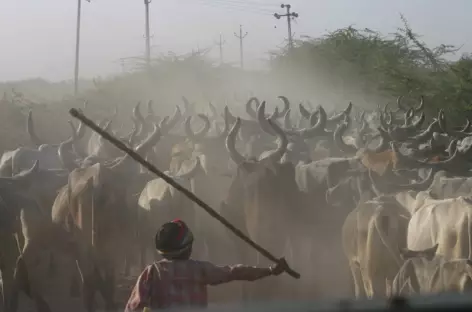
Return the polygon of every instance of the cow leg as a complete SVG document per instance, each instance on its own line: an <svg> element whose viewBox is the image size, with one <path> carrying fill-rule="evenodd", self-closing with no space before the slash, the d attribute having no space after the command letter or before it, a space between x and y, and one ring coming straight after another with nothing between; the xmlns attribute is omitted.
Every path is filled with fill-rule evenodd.
<svg viewBox="0 0 472 312"><path fill-rule="evenodd" d="M146 249L148 248L148 244L145 240L141 239L140 240L139 244L140 246L140 269L144 269L142 268L146 267L146 258L147 254Z"/></svg>
<svg viewBox="0 0 472 312"><path fill-rule="evenodd" d="M57 270L55 262L55 257L53 252L51 252L49 257L49 261L48 272L49 277L54 277L57 272Z"/></svg>
<svg viewBox="0 0 472 312"><path fill-rule="evenodd" d="M116 310L116 305L114 300L115 294L115 273L113 269L113 267L107 267L106 272L105 270L104 278L101 283L102 287L100 289L101 294L105 302L105 307L106 311L112 311Z"/></svg>
<svg viewBox="0 0 472 312"><path fill-rule="evenodd" d="M80 284L79 279L80 279L79 275L80 273L76 270L71 278L70 289L70 293L69 291L70 296L74 298L78 298L80 295Z"/></svg>
<svg viewBox="0 0 472 312"><path fill-rule="evenodd" d="M97 288L104 301L106 311L112 311L116 310L116 306L114 301L115 291L115 267L119 267L116 264L121 262L112 260L110 261L100 262L100 266L101 270L97 267L95 276Z"/></svg>
<svg viewBox="0 0 472 312"><path fill-rule="evenodd" d="M15 278L15 289L24 291L26 295L32 299L35 303L36 309L39 312L50 312L51 310L48 304L41 295L40 290L39 280L36 275L35 267L38 260L39 247L34 241L27 241L22 254L18 259L16 267Z"/></svg>
<svg viewBox="0 0 472 312"><path fill-rule="evenodd" d="M15 312L17 310L18 302L18 292L15 287L14 278L15 263L19 253L17 242L13 234L7 234L5 235L0 235L0 269L2 284L1 293L2 295L0 305L0 311L10 312L11 311Z"/></svg>
<svg viewBox="0 0 472 312"><path fill-rule="evenodd" d="M86 248L82 247L77 262L78 267L79 267L83 282L82 285L82 291L84 303L84 306L87 312L94 312L96 307L95 297L97 276L99 276L99 273L94 262L92 257Z"/></svg>
<svg viewBox="0 0 472 312"><path fill-rule="evenodd" d="M124 272L123 273L125 277L131 276L130 275L131 266L132 258L131 260L132 256L130 254L129 252L125 258L124 268Z"/></svg>
<svg viewBox="0 0 472 312"><path fill-rule="evenodd" d="M350 263L349 263L353 279L355 295L356 299L359 299L366 298L366 292L365 294L364 284L362 276L362 274L359 263L356 261L351 260Z"/></svg>

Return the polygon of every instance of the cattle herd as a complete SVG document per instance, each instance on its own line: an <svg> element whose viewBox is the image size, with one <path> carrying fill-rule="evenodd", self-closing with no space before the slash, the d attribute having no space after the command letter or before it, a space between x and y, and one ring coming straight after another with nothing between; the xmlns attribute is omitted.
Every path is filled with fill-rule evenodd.
<svg viewBox="0 0 472 312"><path fill-rule="evenodd" d="M368 298L450 291L462 292L472 289L472 210L470 160L472 141L471 124L460 127L448 125L443 111L426 123L423 97L411 108L399 98L395 109L361 110L350 103L344 111L327 113L324 108L300 105L295 111L286 97L279 95L283 108L266 113L266 103L252 96L245 105L246 118L233 115L241 107L209 104L207 113L200 113L184 98L183 109L177 105L173 116L159 116L149 102L146 115L138 103L129 113L134 126L131 133L122 137L112 128L116 113L101 121L100 125L194 193L256 242L277 256L285 256L292 267L301 273L301 280L294 280L286 275L249 284L236 282L210 290L210 300L223 302L247 300L304 299L346 297ZM48 279L62 280L63 296L80 299L86 311L123 308L117 304L117 283L127 276L133 281L141 270L158 256L153 249L153 236L160 224L179 217L188 223L195 235L194 257L220 264L245 264L265 266L268 262L182 194L149 172L95 133L71 122L71 138L57 144L44 144L35 129L31 112L26 121L33 148L20 147L3 153L0 164L0 264L2 287L1 311L17 311L25 300L31 302L39 312L53 310L46 294ZM102 300L95 302L96 292Z"/></svg>

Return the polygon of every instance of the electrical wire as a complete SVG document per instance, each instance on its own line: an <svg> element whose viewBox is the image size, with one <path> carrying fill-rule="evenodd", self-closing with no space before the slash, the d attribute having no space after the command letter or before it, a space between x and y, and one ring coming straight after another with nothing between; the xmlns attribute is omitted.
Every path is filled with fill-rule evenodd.
<svg viewBox="0 0 472 312"><path fill-rule="evenodd" d="M257 1L237 0L214 0L214 2L228 3L231 4L239 4L248 5L253 7L264 8L268 8L275 9L280 7L280 5L271 3L266 3Z"/></svg>
<svg viewBox="0 0 472 312"><path fill-rule="evenodd" d="M198 1L202 4L209 5L215 7L227 8L232 9L246 11L256 13L260 13L271 14L272 12L273 11L263 8L258 8L250 5L244 4L235 4L222 1L214 0L196 0Z"/></svg>
<svg viewBox="0 0 472 312"><path fill-rule="evenodd" d="M224 1L212 0L196 0L196 3L197 2L201 5L218 9L222 9L234 12L235 11L239 11L244 12L261 15L267 16L269 15L273 15L273 11L271 10L266 9L262 8L258 8L246 5L240 4L236 4L228 3Z"/></svg>

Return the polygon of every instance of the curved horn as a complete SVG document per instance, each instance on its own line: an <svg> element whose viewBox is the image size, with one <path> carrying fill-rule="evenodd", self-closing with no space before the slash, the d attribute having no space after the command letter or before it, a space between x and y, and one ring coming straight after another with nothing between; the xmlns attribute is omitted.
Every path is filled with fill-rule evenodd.
<svg viewBox="0 0 472 312"><path fill-rule="evenodd" d="M288 109L285 114L284 117L284 128L287 129L292 129L292 126L290 118L290 111L292 110Z"/></svg>
<svg viewBox="0 0 472 312"><path fill-rule="evenodd" d="M414 111L411 107L404 115L404 126L408 126L410 123L414 115Z"/></svg>
<svg viewBox="0 0 472 312"><path fill-rule="evenodd" d="M226 104L225 109L225 111L223 116L224 118L228 118L228 122L232 123L236 122L236 118L237 119L234 115L233 116L229 110L228 106Z"/></svg>
<svg viewBox="0 0 472 312"><path fill-rule="evenodd" d="M466 125L459 131L462 132L469 132L472 124L470 120L470 119L467 118Z"/></svg>
<svg viewBox="0 0 472 312"><path fill-rule="evenodd" d="M31 142L38 147L41 145L42 145L42 141L40 140L36 134L33 123L32 116L32 112L31 109L28 113L27 122L27 133L29 134Z"/></svg>
<svg viewBox="0 0 472 312"><path fill-rule="evenodd" d="M442 131L441 130L439 124L439 120L434 120L428 127L428 128L421 133L413 137L409 138L409 139L414 141L420 144L423 143L427 142L432 136L434 132Z"/></svg>
<svg viewBox="0 0 472 312"><path fill-rule="evenodd" d="M173 115L170 119L170 121L168 117L164 123L161 123L163 127L161 130L162 133L166 133L170 131L171 129L175 127L180 120L182 116L181 110L179 106L177 104Z"/></svg>
<svg viewBox="0 0 472 312"><path fill-rule="evenodd" d="M217 109L216 108L212 103L211 100L208 104L213 119L217 119L218 117Z"/></svg>
<svg viewBox="0 0 472 312"><path fill-rule="evenodd" d="M142 124L146 123L145 122L145 118L142 115L140 109L141 102L138 102L134 108L133 109L133 117L137 120Z"/></svg>
<svg viewBox="0 0 472 312"><path fill-rule="evenodd" d="M278 139L278 144L277 149L264 158L263 160L269 160L274 163L280 161L280 160L284 155L287 151L288 140L287 137L284 132L275 122L268 119L267 121L272 128L276 135Z"/></svg>
<svg viewBox="0 0 472 312"><path fill-rule="evenodd" d="M191 129L191 122L192 116L188 116L185 122L185 132L188 138L193 141L197 141L202 139L206 136L209 131L211 127L211 123L208 117L203 114L198 114L197 116L204 121L204 125L202 129L196 133Z"/></svg>
<svg viewBox="0 0 472 312"><path fill-rule="evenodd" d="M300 103L299 106L299 110L302 117L308 120L310 119L311 113L304 107L302 103Z"/></svg>
<svg viewBox="0 0 472 312"><path fill-rule="evenodd" d="M328 121L333 122L341 121L341 119L343 119L345 115L350 115L350 113L352 109L353 105L350 101L346 109L340 113L329 118Z"/></svg>
<svg viewBox="0 0 472 312"><path fill-rule="evenodd" d="M439 124L442 131L450 135L451 136L457 137L462 139L463 138L467 137L472 136L472 133L469 133L460 131L456 131L447 129L447 123L446 123L444 111L441 108L439 115L438 120L439 118Z"/></svg>
<svg viewBox="0 0 472 312"><path fill-rule="evenodd" d="M195 104L191 104L188 99L184 96L182 96L182 100L184 103L184 107L185 111L184 112L184 116L188 116L187 117L193 113L194 112L194 108Z"/></svg>
<svg viewBox="0 0 472 312"><path fill-rule="evenodd" d="M375 174L373 175L371 170L369 170L369 177L374 188L381 193L385 194L392 193L396 193L402 191L409 191L411 190L419 192L419 191L423 191L429 188L434 179L435 173L437 171L432 168L429 173L427 177L425 177L422 181L414 183L406 184L394 184L390 183L380 182L375 178L374 179Z"/></svg>
<svg viewBox="0 0 472 312"><path fill-rule="evenodd" d="M333 134L334 142L337 148L341 151L345 153L352 154L356 154L357 152L357 148L344 142L342 137L345 132L348 128L348 122L346 119L350 117L346 116L344 121L339 124Z"/></svg>
<svg viewBox="0 0 472 312"><path fill-rule="evenodd" d="M278 117L278 118L283 117L284 117L287 112L290 108L290 102L287 97L283 96L278 96L279 99L283 101L284 107L282 111L280 113Z"/></svg>
<svg viewBox="0 0 472 312"><path fill-rule="evenodd" d="M445 160L440 161L432 163L425 161L421 161L404 155L400 153L395 144L391 141L391 148L399 162L406 167L415 167L413 168L422 167L428 167L432 168L441 169L446 167L452 164L459 158L459 154L457 148L455 150L452 156Z"/></svg>
<svg viewBox="0 0 472 312"><path fill-rule="evenodd" d="M449 157L452 157L457 149L457 145L458 141L456 140L452 140L446 150L447 152Z"/></svg>
<svg viewBox="0 0 472 312"><path fill-rule="evenodd" d="M132 119L134 125L132 130L130 134L127 137L128 145L132 147L135 143L135 141L140 130L140 126L138 122L134 119Z"/></svg>
<svg viewBox="0 0 472 312"><path fill-rule="evenodd" d="M380 124L383 129L388 130L390 128L388 123L385 120L384 113L382 112L380 112L379 117Z"/></svg>
<svg viewBox="0 0 472 312"><path fill-rule="evenodd" d="M369 130L369 126L368 122L364 119L362 119L362 123L361 127L358 131L355 139L355 143L357 148L364 147L366 142L364 136L368 131Z"/></svg>
<svg viewBox="0 0 472 312"><path fill-rule="evenodd" d="M70 172L78 168L77 164L69 157L65 154L68 154L66 149L70 146L70 143L66 141L67 142L63 142L59 145L58 152L58 156L61 163L64 169Z"/></svg>
<svg viewBox="0 0 472 312"><path fill-rule="evenodd" d="M80 122L76 132L77 140L79 140L83 138L85 134L86 130L86 126L85 128L82 122Z"/></svg>
<svg viewBox="0 0 472 312"><path fill-rule="evenodd" d="M241 125L241 120L238 116L236 120L236 121L229 133L226 139L226 148L229 153L230 157L233 161L235 164L239 165L245 162L246 160L236 149L235 147L236 139L238 133Z"/></svg>
<svg viewBox="0 0 472 312"><path fill-rule="evenodd" d="M136 153L141 154L141 156L146 157L146 156L149 151L159 140L161 136L160 128L154 122L153 127L154 127L153 131L140 145L135 148ZM127 153L125 156L124 156L114 164L109 168L111 169L120 171L131 158Z"/></svg>
<svg viewBox="0 0 472 312"><path fill-rule="evenodd" d="M310 120L311 127L302 129L290 130L286 130L286 133L290 135L296 135L300 136L304 138L309 138L320 135L330 135L331 133L326 131L325 129L327 122L327 116L326 112L322 106L319 106L317 110L311 115ZM313 125L316 114L318 117L318 121Z"/></svg>
<svg viewBox="0 0 472 312"><path fill-rule="evenodd" d="M413 109L415 113L422 111L424 108L424 97L422 96L420 96L420 103L418 107L414 108Z"/></svg>
<svg viewBox="0 0 472 312"><path fill-rule="evenodd" d="M257 114L255 110L252 107L253 102L257 103L256 104L256 111L260 105L260 101L255 97L251 97L247 102L245 108L246 106L246 113L253 119L257 119Z"/></svg>
<svg viewBox="0 0 472 312"><path fill-rule="evenodd" d="M135 151L140 154L144 156L145 156L150 149L160 140L161 134L160 128L159 128L157 124L153 124L153 130L151 134L138 146L136 147Z"/></svg>
<svg viewBox="0 0 472 312"><path fill-rule="evenodd" d="M279 113L278 107L276 107L273 113L269 116L268 115L268 119L273 120L277 120L275 119L279 118L280 114Z"/></svg>
<svg viewBox="0 0 472 312"><path fill-rule="evenodd" d="M264 100L257 108L257 113L256 117L259 124L261 128L264 132L269 134L271 135L275 135L275 134L273 130L265 116L265 106L266 102Z"/></svg>
<svg viewBox="0 0 472 312"><path fill-rule="evenodd" d="M402 101L403 97L402 95L400 96L398 96L397 100L397 104L398 108L397 113L398 111L402 111L406 112L408 109L404 106L403 105Z"/></svg>
<svg viewBox="0 0 472 312"><path fill-rule="evenodd" d="M224 112L224 127L222 132L218 135L216 137L217 140L225 139L229 131L230 119L231 113L230 115L229 109L226 105L225 107Z"/></svg>
<svg viewBox="0 0 472 312"><path fill-rule="evenodd" d="M31 168L27 170L22 171L11 178L11 180L16 181L20 181L27 180L32 176L38 172L40 170L39 165L39 160L36 160Z"/></svg>
<svg viewBox="0 0 472 312"><path fill-rule="evenodd" d="M422 125L425 120L425 114L423 111L420 116L416 121L405 127L404 128L412 130L418 130L420 129Z"/></svg>

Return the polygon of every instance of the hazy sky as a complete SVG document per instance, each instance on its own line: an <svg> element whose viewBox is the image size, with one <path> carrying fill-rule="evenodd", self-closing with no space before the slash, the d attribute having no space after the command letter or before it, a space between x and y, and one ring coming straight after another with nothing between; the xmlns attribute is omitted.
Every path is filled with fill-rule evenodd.
<svg viewBox="0 0 472 312"><path fill-rule="evenodd" d="M284 13L279 0L153 0L150 6L152 44L154 53L173 51L180 53L188 52L194 49L214 46L212 56L218 57L219 49L214 44L221 32L226 42L224 46L224 61L237 62L239 57L239 43L232 33L239 32L240 23L249 34L244 41L247 65L257 66L266 51L282 43L287 34L286 20L275 20L273 13ZM399 13L405 14L415 32L424 35L423 40L432 45L443 43L464 45L463 51L472 51L472 28L469 23L472 10L472 0L390 0L290 0L293 10L300 15L292 27L296 37L301 35L318 36L328 31L353 24L357 27L367 27L386 33L392 32L401 25ZM0 80L13 80L34 77L41 77L53 80L70 79L73 74L77 0L0 0ZM91 4L83 0L82 14L81 76L86 77L115 73L121 70L118 58L142 55L144 51L144 0L91 0Z"/></svg>

